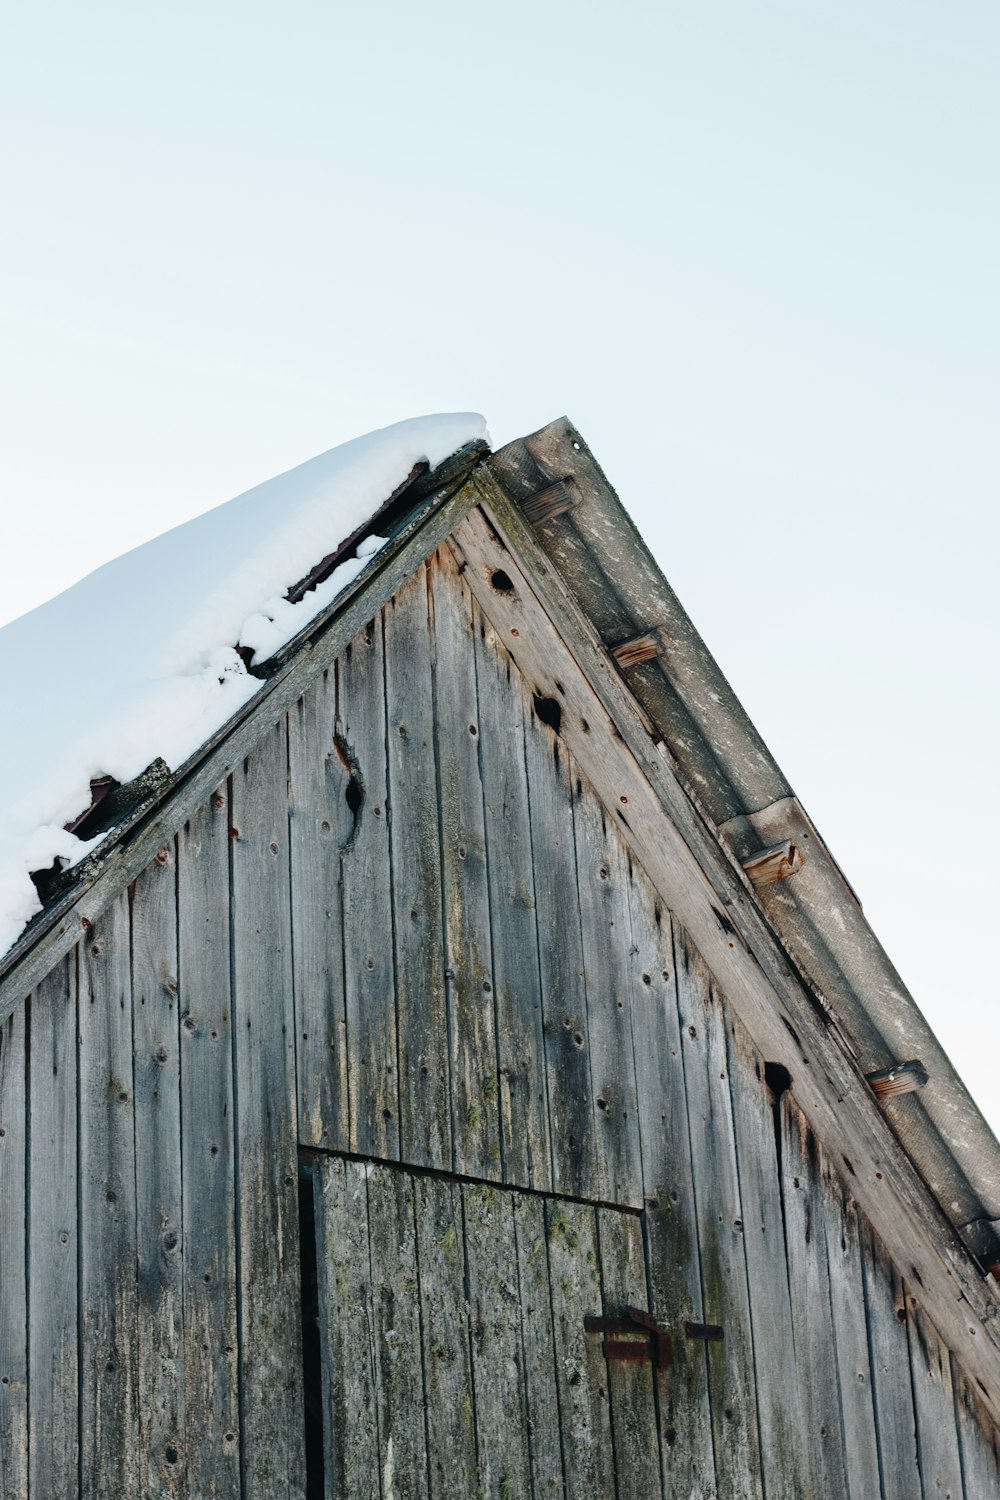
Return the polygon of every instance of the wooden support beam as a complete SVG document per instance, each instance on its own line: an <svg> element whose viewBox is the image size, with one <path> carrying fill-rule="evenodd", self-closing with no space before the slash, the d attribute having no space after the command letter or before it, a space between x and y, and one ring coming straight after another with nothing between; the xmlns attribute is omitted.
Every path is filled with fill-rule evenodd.
<svg viewBox="0 0 1000 1500"><path fill-rule="evenodd" d="M742 868L754 887L758 889L782 880L793 874L802 867L803 857L796 845L789 840L755 854L742 862Z"/></svg>
<svg viewBox="0 0 1000 1500"><path fill-rule="evenodd" d="M867 1073L866 1078L877 1098L881 1100L891 1098L914 1091L926 1085L929 1080L929 1074L920 1061L913 1059L888 1068Z"/></svg>
<svg viewBox="0 0 1000 1500"><path fill-rule="evenodd" d="M581 497L572 476L567 476L537 491L521 502L521 508L526 518L534 527L551 520L576 506L579 502Z"/></svg>
<svg viewBox="0 0 1000 1500"><path fill-rule="evenodd" d="M664 655L667 644L667 638L662 627L657 626L639 636L621 643L611 648L612 654L619 667L624 671L643 662Z"/></svg>

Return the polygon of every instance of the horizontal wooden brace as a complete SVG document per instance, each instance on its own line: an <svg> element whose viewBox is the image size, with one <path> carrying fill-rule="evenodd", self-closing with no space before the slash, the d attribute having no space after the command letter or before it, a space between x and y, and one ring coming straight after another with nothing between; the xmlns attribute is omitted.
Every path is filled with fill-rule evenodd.
<svg viewBox="0 0 1000 1500"><path fill-rule="evenodd" d="M783 843L751 856L741 863L743 870L755 888L761 888L784 879L793 874L802 867L803 857L797 846L789 840Z"/></svg>
<svg viewBox="0 0 1000 1500"><path fill-rule="evenodd" d="M897 1064L890 1068L869 1072L865 1076L873 1091L879 1099L886 1099L914 1091L926 1085L929 1080L929 1075L920 1060L915 1059Z"/></svg>
<svg viewBox="0 0 1000 1500"><path fill-rule="evenodd" d="M667 638L661 626L656 626L639 636L623 642L611 648L612 654L621 670L626 670L648 660L663 656L667 646Z"/></svg>
<svg viewBox="0 0 1000 1500"><path fill-rule="evenodd" d="M539 490L521 502L521 508L526 518L534 527L551 520L576 506L580 501L580 493L572 476L566 476Z"/></svg>

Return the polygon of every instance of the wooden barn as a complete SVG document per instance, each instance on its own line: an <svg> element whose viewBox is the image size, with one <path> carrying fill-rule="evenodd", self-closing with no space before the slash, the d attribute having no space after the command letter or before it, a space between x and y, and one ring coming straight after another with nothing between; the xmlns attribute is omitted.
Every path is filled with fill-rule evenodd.
<svg viewBox="0 0 1000 1500"><path fill-rule="evenodd" d="M294 638L255 668L255 692L182 766L103 786L77 829L104 836L73 870L34 873L45 905L5 956L0 983L0 1494L7 1500L313 1500L543 1500L989 1500L1000 1495L999 1147L869 928L855 896L668 586L578 432L564 419L493 454L477 441L397 487L369 521L388 540Z"/></svg>

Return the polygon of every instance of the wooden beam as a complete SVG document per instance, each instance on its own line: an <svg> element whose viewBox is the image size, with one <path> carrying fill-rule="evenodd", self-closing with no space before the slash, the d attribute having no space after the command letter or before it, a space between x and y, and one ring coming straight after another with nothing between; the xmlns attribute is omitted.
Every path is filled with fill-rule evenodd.
<svg viewBox="0 0 1000 1500"><path fill-rule="evenodd" d="M643 634L612 647L611 652L617 664L623 671L647 661L664 656L667 644L667 638L661 626L657 626Z"/></svg>
<svg viewBox="0 0 1000 1500"><path fill-rule="evenodd" d="M778 845L755 854L742 862L742 868L754 887L760 888L782 880L793 874L802 867L804 857L792 841L786 841Z"/></svg>
<svg viewBox="0 0 1000 1500"><path fill-rule="evenodd" d="M570 510L580 502L580 495L572 476L566 476L542 488L521 501L521 508L527 520L534 526L539 526Z"/></svg>

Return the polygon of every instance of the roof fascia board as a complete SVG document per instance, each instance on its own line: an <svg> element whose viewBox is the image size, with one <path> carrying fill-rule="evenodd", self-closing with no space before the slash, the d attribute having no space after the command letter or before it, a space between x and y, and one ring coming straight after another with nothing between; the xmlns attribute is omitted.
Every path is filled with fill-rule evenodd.
<svg viewBox="0 0 1000 1500"><path fill-rule="evenodd" d="M266 728L293 705L319 673L326 669L365 625L448 536L478 500L478 494L467 481L458 488L451 482L427 496L404 526L301 635L295 655L282 654L280 662L261 690L132 814L129 821L118 826L80 868L80 879L61 901L37 917L0 966L0 1026L109 905L247 755Z"/></svg>
<svg viewBox="0 0 1000 1500"><path fill-rule="evenodd" d="M923 1306L966 1368L980 1381L994 1419L1000 1421L1000 1303L881 1111L848 1045L790 965L779 940L756 906L746 877L687 798L664 749L657 746L604 645L536 541L530 527L488 470L473 479L483 504L457 528L454 539L471 590L535 691L562 703L561 737L608 807L617 813L624 837L671 909L684 924L763 1056L787 1067L793 1080L793 1094L898 1265L909 1275L917 1268ZM498 591L489 580L501 568L515 587Z"/></svg>
<svg viewBox="0 0 1000 1500"><path fill-rule="evenodd" d="M930 1071L930 1086L887 1107L910 1151L956 1225L967 1226L966 1241L987 1260L1000 1260L1000 1240L989 1221L1000 1220L1000 1145L871 928L843 871L802 807L577 429L564 417L496 452L489 467L519 506L556 477L570 478L581 503L536 525L535 536L606 647L659 628L666 642L663 654L628 671L628 685L673 752L685 790L738 860L791 837L809 853L803 869L777 890L758 894L758 900L795 966L836 1017L865 1073L919 1056ZM836 905L843 923L829 915Z"/></svg>

